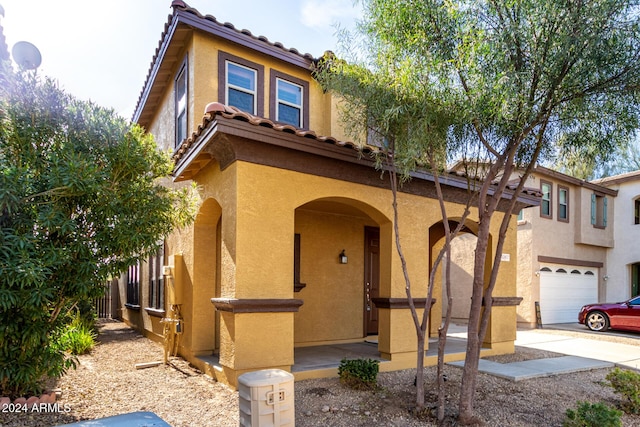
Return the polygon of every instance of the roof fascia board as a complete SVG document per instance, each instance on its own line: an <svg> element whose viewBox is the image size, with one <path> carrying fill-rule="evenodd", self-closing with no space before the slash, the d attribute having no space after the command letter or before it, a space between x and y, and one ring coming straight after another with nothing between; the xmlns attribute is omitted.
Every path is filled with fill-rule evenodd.
<svg viewBox="0 0 640 427"><path fill-rule="evenodd" d="M164 40L163 40L150 73L136 109L132 121L136 123L138 122L146 104L149 95L155 83L156 78L171 41L172 40L176 30L178 22L176 19L173 19L169 28L165 31Z"/></svg>
<svg viewBox="0 0 640 427"><path fill-rule="evenodd" d="M576 178L554 170L538 165L533 172L567 182L577 186L583 187L591 190L596 191L612 196L617 196L618 192L617 190L614 190L604 186L596 184Z"/></svg>
<svg viewBox="0 0 640 427"><path fill-rule="evenodd" d="M354 149L337 146L331 143L324 143L314 139L309 139L280 131L277 139L272 135L273 129L254 125L243 121L216 116L212 123L208 125L205 132L199 136L195 144L189 148L189 153L178 161L173 175L178 178L188 167L191 162L217 134L226 134L240 137L311 154L330 158L354 164L365 165L374 169L376 163L372 158ZM464 190L468 190L470 184L467 179L454 176L441 176L440 181L442 185ZM522 193L516 199L520 202L532 206L538 206L541 198ZM411 177L423 181L434 182L433 174L426 171L415 171L410 173ZM513 191L505 188L502 198L509 201L513 196ZM494 195L495 189L491 188L489 193Z"/></svg>

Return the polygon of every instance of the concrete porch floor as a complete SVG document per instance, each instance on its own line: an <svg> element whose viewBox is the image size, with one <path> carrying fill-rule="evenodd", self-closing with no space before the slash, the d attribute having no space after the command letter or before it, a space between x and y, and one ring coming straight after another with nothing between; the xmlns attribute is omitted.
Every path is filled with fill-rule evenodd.
<svg viewBox="0 0 640 427"><path fill-rule="evenodd" d="M343 358L353 359L357 358L361 358L377 360L383 363L389 362L381 357L377 347L377 343L364 341L359 343L342 344L294 348L294 357L295 363L292 367L292 373L296 373L305 371L337 368ZM445 354L464 353L466 348L466 340L460 338L448 337L445 349ZM426 357L433 356L437 356L437 339L429 339L429 349L425 352Z"/></svg>
<svg viewBox="0 0 640 427"><path fill-rule="evenodd" d="M378 350L377 342L370 340L355 343L326 345L305 347L298 347L294 349L294 364L291 370L297 380L327 376L335 376L340 363L343 358L354 359L360 358L378 360L381 364L381 371L385 371L384 365L391 362L382 358ZM458 359L463 360L466 347L466 339L457 337L448 336L445 351L445 355L460 355ZM217 355L211 355L197 357L206 365L204 371L214 377L217 366L219 369L219 360ZM429 341L429 347L425 354L427 358L437 358L437 339L432 337Z"/></svg>

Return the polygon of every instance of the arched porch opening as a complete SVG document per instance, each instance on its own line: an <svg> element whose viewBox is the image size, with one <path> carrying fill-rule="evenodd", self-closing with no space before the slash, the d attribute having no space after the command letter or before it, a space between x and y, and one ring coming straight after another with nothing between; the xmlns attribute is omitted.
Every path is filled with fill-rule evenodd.
<svg viewBox="0 0 640 427"><path fill-rule="evenodd" d="M451 306L452 316L452 321L463 324L468 322L473 286L475 254L475 250L477 243L477 237L478 223L467 219L457 236L451 241L451 292L452 302ZM440 324L444 319L448 305L448 297L446 289L446 279L444 266L447 260L445 255L436 272L436 282L433 296L442 303L434 305L430 318L431 322L430 332L432 336L437 336L437 330ZM445 240L445 229L442 221L431 226L429 230L429 261L432 269L440 251L444 248ZM485 262L485 283L490 277L492 262L492 244L490 235L489 240L487 258ZM449 218L449 228L452 232L457 228L461 220L460 218Z"/></svg>
<svg viewBox="0 0 640 427"><path fill-rule="evenodd" d="M367 203L348 198L332 197L313 200L301 205L295 209L294 231L296 241L294 263L294 282L300 282L294 297L305 301L294 317L294 338L297 347L361 341L370 335L378 335L377 309L371 300L388 290L390 279L390 259L391 223L382 213Z"/></svg>
<svg viewBox="0 0 640 427"><path fill-rule="evenodd" d="M191 349L195 355L218 354L220 345L220 329L219 314L211 303L211 298L221 297L221 267L222 245L221 233L222 219L222 209L219 203L213 198L208 198L201 206L195 220L193 231L193 274L191 291L186 293L191 297L190 304L184 305L191 309L182 315L185 317L185 332L186 338L191 340Z"/></svg>

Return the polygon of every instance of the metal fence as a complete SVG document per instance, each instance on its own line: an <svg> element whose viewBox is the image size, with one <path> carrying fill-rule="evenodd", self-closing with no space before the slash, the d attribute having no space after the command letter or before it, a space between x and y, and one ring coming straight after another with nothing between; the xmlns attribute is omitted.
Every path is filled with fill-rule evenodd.
<svg viewBox="0 0 640 427"><path fill-rule="evenodd" d="M117 308L117 280L112 280L104 283L104 291L103 296L94 300L94 304L98 318L103 319L110 319L114 317L115 310L113 310Z"/></svg>

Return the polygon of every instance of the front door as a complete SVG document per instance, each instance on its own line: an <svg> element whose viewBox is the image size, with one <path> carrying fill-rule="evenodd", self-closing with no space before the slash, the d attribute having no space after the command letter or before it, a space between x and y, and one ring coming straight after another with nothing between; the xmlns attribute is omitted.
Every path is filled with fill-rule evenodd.
<svg viewBox="0 0 640 427"><path fill-rule="evenodd" d="M365 297L364 306L364 329L366 335L378 335L378 310L373 303L371 299L379 297L379 283L380 245L379 228L375 227L365 227L365 266L364 283L365 287L364 292Z"/></svg>

